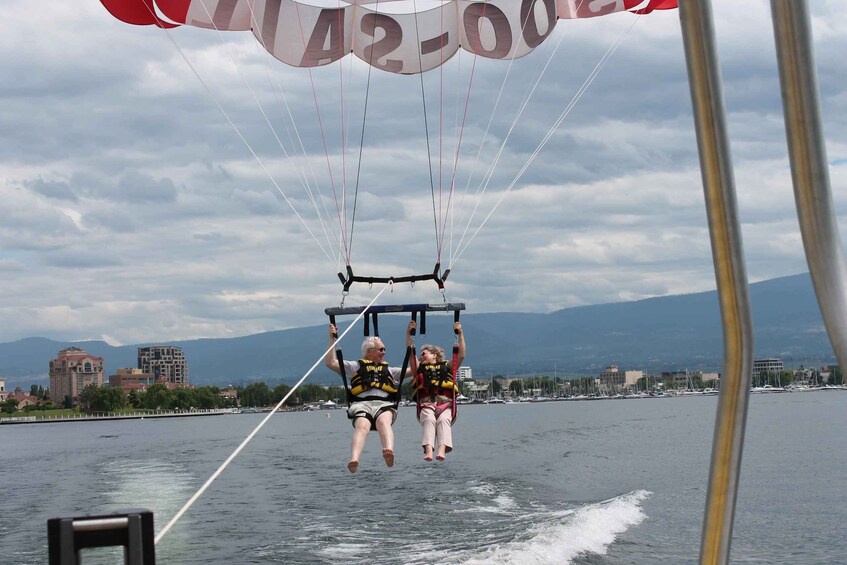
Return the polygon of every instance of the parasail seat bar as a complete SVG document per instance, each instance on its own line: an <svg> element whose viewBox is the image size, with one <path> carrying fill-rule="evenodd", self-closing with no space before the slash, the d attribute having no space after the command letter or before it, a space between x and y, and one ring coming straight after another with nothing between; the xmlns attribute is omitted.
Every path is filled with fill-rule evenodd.
<svg viewBox="0 0 847 565"><path fill-rule="evenodd" d="M372 321L374 336L379 336L378 323L378 313L401 313L405 312L412 313L412 318L416 320L416 315L420 313L420 324L419 328L421 336L426 333L426 312L454 312L454 321L458 321L460 311L465 310L465 303L446 303L420 304L383 305L343 307L334 307L326 308L325 313L330 317L330 323L335 324L335 316L352 315L358 315L365 312L364 331L365 336L371 336L370 327Z"/></svg>

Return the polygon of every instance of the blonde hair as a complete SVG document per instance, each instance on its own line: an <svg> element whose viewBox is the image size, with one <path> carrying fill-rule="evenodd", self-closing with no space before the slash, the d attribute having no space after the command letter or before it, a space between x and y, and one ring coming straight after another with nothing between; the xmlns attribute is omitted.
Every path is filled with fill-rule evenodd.
<svg viewBox="0 0 847 565"><path fill-rule="evenodd" d="M421 352L428 351L433 354L438 362L445 362L445 354L444 349L432 344L427 344L421 347Z"/></svg>

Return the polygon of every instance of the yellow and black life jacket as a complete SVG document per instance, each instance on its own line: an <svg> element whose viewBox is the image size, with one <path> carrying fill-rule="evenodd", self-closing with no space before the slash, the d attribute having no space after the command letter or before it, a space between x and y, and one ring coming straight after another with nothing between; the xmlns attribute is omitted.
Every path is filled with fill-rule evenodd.
<svg viewBox="0 0 847 565"><path fill-rule="evenodd" d="M377 363L369 360L358 359L359 367L350 380L351 393L355 396L370 389L377 389L382 390L390 394L397 394L396 384L390 372L388 362Z"/></svg>
<svg viewBox="0 0 847 565"><path fill-rule="evenodd" d="M454 392L458 392L458 388L453 381L453 376L450 368L445 361L436 363L422 364L418 366L418 374L415 380L415 389L413 396L417 397L421 392L425 396L440 395L449 396L453 396Z"/></svg>

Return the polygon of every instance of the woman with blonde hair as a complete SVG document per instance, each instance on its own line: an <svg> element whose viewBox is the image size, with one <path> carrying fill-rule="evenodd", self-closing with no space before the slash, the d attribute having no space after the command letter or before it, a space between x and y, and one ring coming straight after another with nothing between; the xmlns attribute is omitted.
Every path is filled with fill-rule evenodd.
<svg viewBox="0 0 847 565"><path fill-rule="evenodd" d="M443 348L428 344L422 347L417 366L413 368L415 375L413 384L414 390L412 395L416 402L418 419L422 427L422 445L425 461L432 461L435 450L435 458L440 461L445 460L446 454L452 451L452 425L456 416L456 396L460 393L456 381L456 371L465 358L466 348L461 322L454 322L454 329L459 341L454 345L452 360L446 360ZM415 327L413 321L409 327Z"/></svg>

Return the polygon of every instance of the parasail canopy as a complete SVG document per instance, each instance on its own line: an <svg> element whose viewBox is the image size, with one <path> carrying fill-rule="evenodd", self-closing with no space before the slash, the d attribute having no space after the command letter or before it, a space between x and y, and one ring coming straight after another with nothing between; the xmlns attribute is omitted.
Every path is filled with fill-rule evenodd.
<svg viewBox="0 0 847 565"><path fill-rule="evenodd" d="M264 48L280 61L296 67L310 67L330 64L350 53L379 69L400 74L415 74L436 68L451 58L461 48L474 54L493 59L514 59L528 54L549 36L559 19L588 18L623 11L645 14L652 11L677 8L677 0L301 0L100 0L113 16L125 22L138 25L154 25L165 28L185 25L220 30L251 31Z"/></svg>

